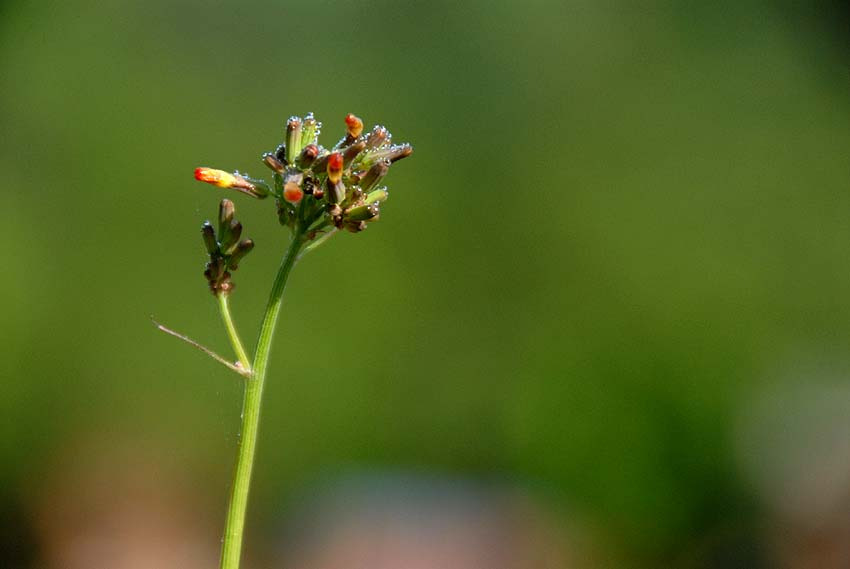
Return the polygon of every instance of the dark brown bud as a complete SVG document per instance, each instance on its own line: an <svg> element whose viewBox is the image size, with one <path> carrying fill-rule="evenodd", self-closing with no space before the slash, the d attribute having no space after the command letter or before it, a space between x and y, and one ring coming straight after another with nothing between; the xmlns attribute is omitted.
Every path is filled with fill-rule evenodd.
<svg viewBox="0 0 850 569"><path fill-rule="evenodd" d="M298 161L299 165L303 168L309 168L314 162L319 155L319 151L318 147L314 144L309 144L303 148Z"/></svg>
<svg viewBox="0 0 850 569"><path fill-rule="evenodd" d="M354 159L364 150L366 145L365 141L358 141L360 142L355 142L342 150L343 158L343 168L347 169Z"/></svg>
<svg viewBox="0 0 850 569"><path fill-rule="evenodd" d="M274 154L270 153L263 154L263 161L269 168L275 172L280 173L284 173L286 165L278 159Z"/></svg>
<svg viewBox="0 0 850 569"><path fill-rule="evenodd" d="M367 192L377 185L380 181L387 173L391 164L389 160L383 159L371 167L363 177L360 182L360 186Z"/></svg>
<svg viewBox="0 0 850 569"><path fill-rule="evenodd" d="M376 149L389 141L390 135L389 131L383 126L376 125L367 137L366 142L366 149Z"/></svg>
<svg viewBox="0 0 850 569"><path fill-rule="evenodd" d="M335 183L330 176L326 179L325 188L325 194L329 203L334 204L340 204L345 198L345 186L339 178Z"/></svg>
<svg viewBox="0 0 850 569"><path fill-rule="evenodd" d="M238 263L254 248L254 242L250 239L246 239L239 242L230 257L228 261L229 268L235 271L238 267Z"/></svg>
<svg viewBox="0 0 850 569"><path fill-rule="evenodd" d="M329 158L330 158L331 154L327 152L322 153L321 150L318 158L314 161L311 167L311 170L318 175L321 174L325 174Z"/></svg>
<svg viewBox="0 0 850 569"><path fill-rule="evenodd" d="M403 144L398 146L394 146L392 153L388 157L391 163L393 163L399 160L407 157L411 155L413 151L412 147L408 144Z"/></svg>
<svg viewBox="0 0 850 569"><path fill-rule="evenodd" d="M207 251L210 255L214 255L218 253L218 244L216 240L215 230L210 222L206 221L202 226L202 237Z"/></svg>

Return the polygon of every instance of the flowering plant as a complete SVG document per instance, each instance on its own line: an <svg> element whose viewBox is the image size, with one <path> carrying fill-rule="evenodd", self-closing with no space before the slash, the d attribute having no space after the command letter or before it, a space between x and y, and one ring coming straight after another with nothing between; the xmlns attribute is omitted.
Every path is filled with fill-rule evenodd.
<svg viewBox="0 0 850 569"><path fill-rule="evenodd" d="M198 348L245 379L245 392L239 448L222 544L221 569L239 569L251 473L255 455L261 400L273 337L287 280L293 266L304 253L314 249L342 230L357 234L379 219L381 206L388 198L388 189L380 184L393 163L410 155L413 148L408 144L393 144L390 132L381 125L364 134L362 119L350 114L345 117L346 133L331 149L318 144L321 125L311 114L302 117L292 117L287 120L285 139L274 152L263 154L263 163L272 170L272 183L242 174L204 167L195 168L196 180L234 190L258 200L273 197L279 222L291 230L291 238L272 286L253 356L249 355L238 333L231 314L229 299L234 290L232 275L254 248L254 240L242 238L243 226L235 217L235 204L227 198L221 201L216 225L206 220L200 230L208 257L203 273L210 290L218 301L222 319L236 357L234 361L219 355L187 337L159 324L158 328Z"/></svg>

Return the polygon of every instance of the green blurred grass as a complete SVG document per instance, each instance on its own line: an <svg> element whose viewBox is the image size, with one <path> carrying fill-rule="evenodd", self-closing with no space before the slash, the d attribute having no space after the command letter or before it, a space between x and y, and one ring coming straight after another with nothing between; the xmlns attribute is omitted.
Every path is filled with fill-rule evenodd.
<svg viewBox="0 0 850 569"><path fill-rule="evenodd" d="M807 350L841 362L850 337L848 188L847 48L811 13L753 2L711 11L692 3L630 11L591 3L465 3L315 2L284 7L256 1L240 3L8 3L0 23L0 154L7 240L3 297L0 480L10 497L77 433L95 433L120 445L126 436L159 440L164 460L189 461L209 474L210 492L222 490L229 472L239 411L240 386L225 371L153 330L149 315L225 352L227 346L203 283L199 222L213 214L220 194L191 180L192 167L204 164L262 174L258 156L278 144L287 115L314 111L333 140L347 111L388 125L397 140L411 141L417 152L391 172L392 195L380 223L361 236L344 235L300 264L291 282L267 394L252 516L268 520L299 484L352 463L406 465L523 480L595 521L613 545L636 559L661 560L716 529L754 519L753 498L737 472L731 450L736 416L770 374ZM286 237L267 204L240 199L236 207L259 247L238 274L234 310L245 335L255 328Z"/></svg>

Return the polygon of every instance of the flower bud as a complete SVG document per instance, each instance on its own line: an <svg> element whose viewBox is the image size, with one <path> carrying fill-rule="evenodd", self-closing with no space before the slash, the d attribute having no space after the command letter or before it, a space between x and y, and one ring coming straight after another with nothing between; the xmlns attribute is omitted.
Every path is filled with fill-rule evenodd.
<svg viewBox="0 0 850 569"><path fill-rule="evenodd" d="M350 232L355 233L365 230L367 227L367 222L363 221L348 221L344 223L343 227Z"/></svg>
<svg viewBox="0 0 850 569"><path fill-rule="evenodd" d="M412 145L407 144L403 144L401 145L392 147L392 151L388 157L391 163L393 163L399 160L407 157L411 155L413 151Z"/></svg>
<svg viewBox="0 0 850 569"><path fill-rule="evenodd" d="M380 181L388 172L390 165L389 160L384 159L373 165L360 180L360 184L364 191L368 191L380 182Z"/></svg>
<svg viewBox="0 0 850 569"><path fill-rule="evenodd" d="M238 173L231 173L220 170L203 167L195 168L194 175L196 180L212 184L222 188L226 188L235 189L241 192L256 198L263 198L267 196L269 192L267 186L261 182L253 182Z"/></svg>
<svg viewBox="0 0 850 569"><path fill-rule="evenodd" d="M254 242L250 239L246 239L239 242L228 260L228 265L231 270L235 270L238 268L238 264L254 247Z"/></svg>
<svg viewBox="0 0 850 569"><path fill-rule="evenodd" d="M308 113L304 118L302 124L302 128L300 144L302 148L308 145L315 144L318 131L321 126L321 124L317 122L312 113Z"/></svg>
<svg viewBox="0 0 850 569"><path fill-rule="evenodd" d="M367 154L365 158L362 162L364 166L369 166L383 160L387 160L391 163L393 163L412 154L413 150L409 144L404 144L400 145L395 145L382 148L373 151Z"/></svg>
<svg viewBox="0 0 850 569"><path fill-rule="evenodd" d="M320 148L318 157L313 163L311 167L312 171L317 174L322 174L326 173L328 161L330 157L330 153Z"/></svg>
<svg viewBox="0 0 850 569"><path fill-rule="evenodd" d="M243 228L241 222L236 220L232 220L229 225L227 232L220 236L220 247L222 253L228 255L232 253L241 236L242 230Z"/></svg>
<svg viewBox="0 0 850 569"><path fill-rule="evenodd" d="M361 141L353 143L347 147L342 151L343 155L343 169L346 169L359 154L364 150L366 145L365 141Z"/></svg>
<svg viewBox="0 0 850 569"><path fill-rule="evenodd" d="M285 184L283 192L283 196L286 201L292 204L300 202L303 197L304 193L303 191L297 183L290 181Z"/></svg>
<svg viewBox="0 0 850 569"><path fill-rule="evenodd" d="M329 156L327 164L327 175L329 181L335 184L341 180L344 160L342 154L335 152Z"/></svg>
<svg viewBox="0 0 850 569"><path fill-rule="evenodd" d="M300 152L301 148L301 142L302 122L299 117L293 116L288 119L286 127L286 158L288 163L290 164L294 163Z"/></svg>
<svg viewBox="0 0 850 569"><path fill-rule="evenodd" d="M235 207L232 201L228 199L224 199L220 202L218 222L218 228L219 238L223 240L229 228L235 213Z"/></svg>
<svg viewBox="0 0 850 569"><path fill-rule="evenodd" d="M377 218L379 214L379 204L375 203L368 205L363 205L355 207L349 210L346 215L346 221L368 221Z"/></svg>
<svg viewBox="0 0 850 569"><path fill-rule="evenodd" d="M330 177L328 177L325 184L325 193L328 203L335 204L341 203L345 198L345 187L341 180L338 179L335 183Z"/></svg>
<svg viewBox="0 0 850 569"><path fill-rule="evenodd" d="M371 192L366 196L365 203L366 205L370 205L374 203L381 203L385 202L388 198L388 191L384 188L380 188L375 190Z"/></svg>
<svg viewBox="0 0 850 569"><path fill-rule="evenodd" d="M221 170L203 167L199 167L194 170L194 176L196 180L215 185L222 188L232 188L237 181L237 177L228 172Z"/></svg>
<svg viewBox="0 0 850 569"><path fill-rule="evenodd" d="M345 122L347 126L347 131L348 135L353 139L358 138L362 132L363 128L363 121L358 117L350 113L345 117Z"/></svg>
<svg viewBox="0 0 850 569"><path fill-rule="evenodd" d="M218 253L218 244L216 240L215 230L210 222L206 221L202 226L202 237L207 251L210 255L214 255Z"/></svg>
<svg viewBox="0 0 850 569"><path fill-rule="evenodd" d="M366 140L366 149L376 149L389 141L390 137L390 133L384 126L376 125L369 134Z"/></svg>
<svg viewBox="0 0 850 569"><path fill-rule="evenodd" d="M269 168L275 172L279 173L283 173L285 170L285 166L274 154L270 153L263 154L263 161Z"/></svg>
<svg viewBox="0 0 850 569"><path fill-rule="evenodd" d="M318 156L319 152L318 147L314 144L307 144L303 149L299 157L298 164L303 168L309 168L314 162Z"/></svg>

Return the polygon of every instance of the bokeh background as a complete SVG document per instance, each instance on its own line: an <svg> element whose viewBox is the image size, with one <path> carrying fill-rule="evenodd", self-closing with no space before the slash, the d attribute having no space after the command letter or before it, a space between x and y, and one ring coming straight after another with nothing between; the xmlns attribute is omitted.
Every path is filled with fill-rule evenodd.
<svg viewBox="0 0 850 569"><path fill-rule="evenodd" d="M291 279L267 388L249 520L245 567L468 569L850 567L850 58L849 11L844 3L740 2L607 3L590 1L340 2L5 1L0 6L0 163L4 240L0 288L0 566L7 568L214 568L242 407L240 379L153 327L151 316L226 354L229 349L204 279L200 222L214 215L223 191L191 180L198 164L264 174L259 156L279 144L287 116L312 111L324 122L324 142L337 140L347 111L389 126L396 140L414 143L415 156L394 166L382 219L363 234L339 236L300 263ZM252 340L286 238L270 203L232 195L256 249L237 274L233 307L244 336Z"/></svg>

